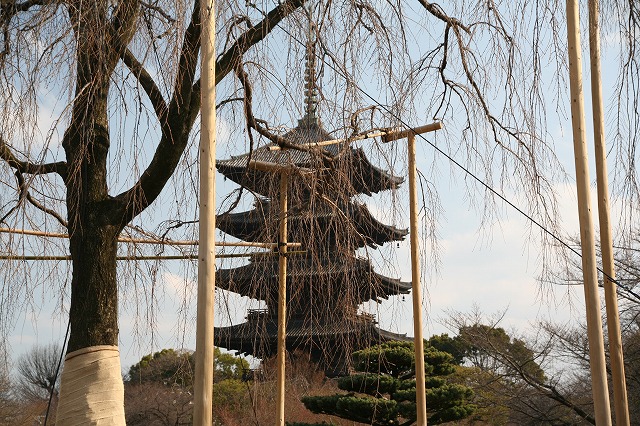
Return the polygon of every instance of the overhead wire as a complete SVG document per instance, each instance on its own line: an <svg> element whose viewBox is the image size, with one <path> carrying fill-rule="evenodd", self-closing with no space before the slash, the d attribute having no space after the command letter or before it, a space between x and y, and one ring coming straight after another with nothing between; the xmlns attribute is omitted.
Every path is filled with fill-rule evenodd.
<svg viewBox="0 0 640 426"><path fill-rule="evenodd" d="M44 422L44 426L46 426L49 416L50 409L51 407L56 384L62 364L69 337L71 322L69 317L61 351L59 359L56 368L54 381L51 388L48 400L47 407L45 414Z"/></svg>

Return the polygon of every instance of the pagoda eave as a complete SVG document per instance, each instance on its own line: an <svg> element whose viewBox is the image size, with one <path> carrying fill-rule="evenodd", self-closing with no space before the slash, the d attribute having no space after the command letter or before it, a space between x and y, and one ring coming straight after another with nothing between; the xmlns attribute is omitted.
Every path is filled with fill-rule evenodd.
<svg viewBox="0 0 640 426"><path fill-rule="evenodd" d="M320 353L324 347L329 348L339 348L342 342L347 340L353 342L355 347L350 349L355 350L375 344L395 340L410 340L405 334L395 333L379 328L370 315L365 314L346 320L310 325L301 320L292 319L287 323L286 334L286 347L289 352L305 348L313 348ZM267 312L260 315L251 315L245 323L224 327L215 327L214 332L215 345L230 350L264 359L275 355L277 344L278 327L275 318ZM256 330L260 330L260 334L256 337Z"/></svg>
<svg viewBox="0 0 640 426"><path fill-rule="evenodd" d="M271 202L265 201L254 209L244 212L221 215L216 218L216 225L222 231L239 239L247 241L266 241L265 237L277 235L277 229L272 229L270 235L265 235L267 224L276 222L278 213L271 210ZM374 218L365 206L350 202L341 212L351 220L357 233L352 233L351 239L359 248L367 245L374 247L393 241L402 241L408 234L408 229L401 229L394 226L384 224ZM288 215L289 228L292 235L298 232L306 236L314 226L320 229L336 230L337 226L333 223L342 218L336 214L336 209L332 209L319 203L313 210L313 217L309 211L301 209L291 209ZM336 242L337 236L333 235L332 240Z"/></svg>
<svg viewBox="0 0 640 426"><path fill-rule="evenodd" d="M269 196L269 187L268 182L276 182L274 174L248 168L249 158L256 161L285 165L292 165L300 168L317 169L322 163L322 159L319 154L308 151L302 151L293 149L276 151L271 151L265 146L254 151L251 156L243 155L229 159L217 161L216 168L227 178L263 196ZM404 178L393 175L371 164L361 148L351 148L350 153L350 162L351 196L359 193L370 195L397 187L404 182ZM337 145L330 145L323 148L330 154L338 152Z"/></svg>
<svg viewBox="0 0 640 426"><path fill-rule="evenodd" d="M367 286L358 285L354 290L352 286L349 295L355 303L359 304L371 300L386 299L391 296L410 293L411 283L402 281L379 274L372 270L368 261L359 259L352 263L333 264L329 267L320 266L315 268L307 262L290 262L288 266L287 281L299 283L297 291L307 283L316 282L316 290L322 287L322 282L334 289L334 294L343 294L349 284L368 282L373 282ZM225 269L219 269L216 273L216 287L255 299L267 301L275 297L278 286L277 260L259 260L240 267ZM287 289L293 291L291 283ZM317 280L319 276L324 278Z"/></svg>

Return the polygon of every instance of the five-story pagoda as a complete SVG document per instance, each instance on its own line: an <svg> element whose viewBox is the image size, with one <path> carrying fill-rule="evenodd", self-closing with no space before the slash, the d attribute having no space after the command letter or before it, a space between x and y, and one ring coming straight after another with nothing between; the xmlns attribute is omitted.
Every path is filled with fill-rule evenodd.
<svg viewBox="0 0 640 426"><path fill-rule="evenodd" d="M408 231L383 224L374 218L365 205L353 200L356 195L375 193L393 188L401 183L402 179L372 165L362 150L350 147L348 143L339 141L326 145L314 147L315 143L333 139L323 128L316 114L317 92L315 84L313 48L311 42L307 50L305 115L299 122L297 127L281 136L289 143L301 147L284 150L272 143L246 154L217 162L219 172L257 195L253 210L224 214L217 218L217 228L241 240L255 242L278 242L279 196L279 175L247 167L250 160L288 166L300 172L291 174L288 195L288 240L301 243L305 253L289 256L287 270L287 351L308 354L329 376L346 373L349 363L349 355L354 351L382 341L402 339L407 337L379 329L372 314L358 313L358 305L371 300L379 301L390 296L409 293L411 284L375 273L369 260L356 255L356 250L365 246L376 248L388 242L403 240ZM253 256L247 265L216 271L216 287L266 302L266 309L249 311L244 323L214 329L215 345L266 359L276 354L278 283L278 256Z"/></svg>

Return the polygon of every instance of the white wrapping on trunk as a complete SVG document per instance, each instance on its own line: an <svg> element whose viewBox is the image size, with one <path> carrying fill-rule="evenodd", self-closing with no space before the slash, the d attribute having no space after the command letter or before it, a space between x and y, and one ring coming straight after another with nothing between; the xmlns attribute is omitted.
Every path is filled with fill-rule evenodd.
<svg viewBox="0 0 640 426"><path fill-rule="evenodd" d="M60 394L56 419L56 426L97 425L125 425L124 404L124 389L122 377L119 350L117 346L93 346L69 353L66 357L61 379Z"/></svg>

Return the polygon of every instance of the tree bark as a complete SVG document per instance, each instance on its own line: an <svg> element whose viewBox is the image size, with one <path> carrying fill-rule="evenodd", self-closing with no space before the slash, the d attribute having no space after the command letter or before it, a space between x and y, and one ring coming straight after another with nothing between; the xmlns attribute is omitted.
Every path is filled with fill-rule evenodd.
<svg viewBox="0 0 640 426"><path fill-rule="evenodd" d="M84 230L72 233L70 244L73 268L73 273L71 286L70 319L70 335L67 352L72 352L78 349L92 346L107 345L118 346L118 293L116 277L116 264L117 236L120 230L114 227L94 223L90 220L82 220ZM95 207L88 212L87 216L96 216Z"/></svg>

